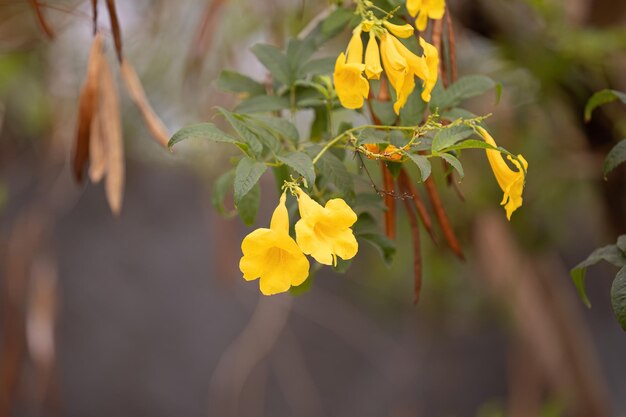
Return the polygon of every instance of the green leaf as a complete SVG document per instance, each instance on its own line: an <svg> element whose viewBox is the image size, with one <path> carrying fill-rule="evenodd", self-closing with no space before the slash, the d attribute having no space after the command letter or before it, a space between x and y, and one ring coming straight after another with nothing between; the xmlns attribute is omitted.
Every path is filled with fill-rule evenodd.
<svg viewBox="0 0 626 417"><path fill-rule="evenodd" d="M390 101L381 101L374 99L370 101L374 115L380 120L381 124L386 125L391 125L395 124L397 117L393 109L393 103Z"/></svg>
<svg viewBox="0 0 626 417"><path fill-rule="evenodd" d="M333 74L336 58L327 57L323 58L316 59L309 61L303 69L306 74L317 75Z"/></svg>
<svg viewBox="0 0 626 417"><path fill-rule="evenodd" d="M466 139L474 133L473 129L470 128L464 125L455 125L457 126L447 127L442 129L437 132L433 138L432 147L433 152L438 152L451 146L462 140Z"/></svg>
<svg viewBox="0 0 626 417"><path fill-rule="evenodd" d="M422 155L417 154L407 153L406 155L416 164L420 172L422 182L426 180L430 176L432 168L430 162L428 158Z"/></svg>
<svg viewBox="0 0 626 417"><path fill-rule="evenodd" d="M615 90L606 89L597 92L589 99L585 107L584 116L586 122L590 121L592 116L593 111L598 107L602 105L610 103L616 100L620 100L621 102L626 104L626 94Z"/></svg>
<svg viewBox="0 0 626 417"><path fill-rule="evenodd" d="M618 237L617 244L616 243L617 247L625 254L626 257L626 235L622 235Z"/></svg>
<svg viewBox="0 0 626 417"><path fill-rule="evenodd" d="M216 211L222 215L226 215L226 210L224 206L224 201L228 191L232 189L234 180L235 173L234 170L230 170L220 176L215 182L213 187L211 200L212 204Z"/></svg>
<svg viewBox="0 0 626 417"><path fill-rule="evenodd" d="M396 248L395 243L380 233L380 230L374 217L368 213L361 213L358 217L357 221L353 226L353 231L357 239L364 240L373 246L381 255L387 266L390 265L396 252Z"/></svg>
<svg viewBox="0 0 626 417"><path fill-rule="evenodd" d="M232 143L241 147L243 144L219 129L212 123L199 123L184 127L174 134L169 141L168 146L171 149L176 144L182 141L190 139L204 139L216 142Z"/></svg>
<svg viewBox="0 0 626 417"><path fill-rule="evenodd" d="M255 115L248 116L248 118L254 121L254 122L263 126L277 135L275 136L280 136L289 141L295 144L299 142L299 134L297 129L294 124L283 118L273 116Z"/></svg>
<svg viewBox="0 0 626 417"><path fill-rule="evenodd" d="M294 296L300 296L310 291L311 290L314 279L314 278L313 274L310 274L305 280L303 283L297 286L291 286L289 290L289 293Z"/></svg>
<svg viewBox="0 0 626 417"><path fill-rule="evenodd" d="M309 137L312 142L318 142L324 139L325 134L328 129L329 116L328 111L325 107L314 107L314 118L311 124Z"/></svg>
<svg viewBox="0 0 626 417"><path fill-rule="evenodd" d="M453 151L467 149L486 149L499 150L495 147L482 140L478 140L470 139L471 140L466 140L459 143L446 149L448 151Z"/></svg>
<svg viewBox="0 0 626 417"><path fill-rule="evenodd" d="M418 125L422 121L424 113L426 106L424 102L421 98L421 91L416 88L408 98L404 106L400 111L400 126L414 126Z"/></svg>
<svg viewBox="0 0 626 417"><path fill-rule="evenodd" d="M369 144L373 144L388 143L389 139L388 138L388 133L377 129L366 128L368 129L362 129L359 133L357 137L357 141L358 145Z"/></svg>
<svg viewBox="0 0 626 417"><path fill-rule="evenodd" d="M402 163L387 161L386 160L385 164L387 167L393 178L397 180L399 176L402 169Z"/></svg>
<svg viewBox="0 0 626 417"><path fill-rule="evenodd" d="M452 166L458 173L461 178L465 177L464 176L464 172L463 167L461 163L457 158L452 155L447 153L437 155L439 156Z"/></svg>
<svg viewBox="0 0 626 417"><path fill-rule="evenodd" d="M264 113L277 111L289 108L290 106L289 101L287 97L262 95L258 95L244 100L235 108L235 111L239 113Z"/></svg>
<svg viewBox="0 0 626 417"><path fill-rule="evenodd" d="M238 212L240 217L244 224L251 227L254 223L258 211L260 200L260 186L257 184L255 184L250 191L243 196L236 206Z"/></svg>
<svg viewBox="0 0 626 417"><path fill-rule="evenodd" d="M626 161L626 139L622 139L616 146L611 149L605 160L603 169L605 178L610 172L618 166Z"/></svg>
<svg viewBox="0 0 626 417"><path fill-rule="evenodd" d="M333 36L342 31L351 19L354 13L348 9L339 7L332 12L324 21L322 24L322 32L325 36L329 38Z"/></svg>
<svg viewBox="0 0 626 417"><path fill-rule="evenodd" d="M312 187L315 183L316 176L314 168L311 157L306 154L302 152L292 152L288 154L283 156L277 156L277 159L290 167L303 176L307 184L307 187Z"/></svg>
<svg viewBox="0 0 626 417"><path fill-rule="evenodd" d="M353 210L358 213L365 212L372 212L376 213L383 212L385 208L382 197L375 193L360 193L355 196L354 204L352 206Z"/></svg>
<svg viewBox="0 0 626 417"><path fill-rule="evenodd" d="M590 308L591 304L586 293L584 283L586 268L604 260L616 266L621 267L626 266L626 255L615 245L608 245L597 249L586 259L573 268L570 273L572 279L584 304Z"/></svg>
<svg viewBox="0 0 626 417"><path fill-rule="evenodd" d="M263 149L263 147L261 143L253 132L249 130L247 126L241 121L241 116L230 112L224 108L218 107L218 111L222 114L233 128L238 134L241 138L249 147L253 154L260 155Z"/></svg>
<svg viewBox="0 0 626 417"><path fill-rule="evenodd" d="M257 138L265 147L269 149L274 153L279 152L282 147L278 136L274 134L264 127L265 126L249 123L251 124L246 124L247 129L254 134Z"/></svg>
<svg viewBox="0 0 626 417"><path fill-rule="evenodd" d="M620 269L613 282L611 290L611 302L614 313L623 330L626 330L626 266Z"/></svg>
<svg viewBox="0 0 626 417"><path fill-rule="evenodd" d="M223 70L220 74L216 82L217 87L224 91L236 93L246 93L253 96L265 94L265 86L249 77L234 71L227 70Z"/></svg>
<svg viewBox="0 0 626 417"><path fill-rule="evenodd" d="M303 40L295 38L289 40L287 48L286 55L289 67L289 85L291 85L298 79L304 77L307 73L307 67L309 64L309 60L315 51L315 44L313 39L305 39Z"/></svg>
<svg viewBox="0 0 626 417"><path fill-rule="evenodd" d="M436 108L443 109L458 106L463 101L469 98L481 95L491 89L495 88L496 84L491 78L480 75L472 75L459 78L456 82L452 84L445 90L440 90L437 94L433 94L430 104L431 110Z"/></svg>
<svg viewBox="0 0 626 417"><path fill-rule="evenodd" d="M329 183L334 185L344 199L351 200L354 198L354 185L352 177L343 163L339 158L330 152L326 152L317 162L317 172L320 173L320 181L322 186L328 185ZM309 156L314 157L320 149L318 146L314 146L307 149Z"/></svg>
<svg viewBox="0 0 626 417"><path fill-rule="evenodd" d="M253 188L267 168L268 167L264 164L244 156L239 162L235 170L234 187L234 197L235 205L238 206L243 197Z"/></svg>
<svg viewBox="0 0 626 417"><path fill-rule="evenodd" d="M291 81L289 63L286 56L279 49L274 46L266 44L256 44L251 49L252 52L263 65L268 69L275 80L286 85L290 85Z"/></svg>

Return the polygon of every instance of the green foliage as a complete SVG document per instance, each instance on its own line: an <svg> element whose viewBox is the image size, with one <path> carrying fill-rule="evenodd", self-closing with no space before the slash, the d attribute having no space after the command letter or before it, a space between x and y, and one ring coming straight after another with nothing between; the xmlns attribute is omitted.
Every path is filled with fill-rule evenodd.
<svg viewBox="0 0 626 417"><path fill-rule="evenodd" d="M433 139L432 146L433 152L437 152L449 147L453 145L462 140L466 139L474 133L473 129L465 125L456 125L448 127L442 129L437 132Z"/></svg>
<svg viewBox="0 0 626 417"><path fill-rule="evenodd" d="M450 85L447 89L443 90L439 83L433 91L430 106L432 110L439 109L454 108L461 104L464 100L481 95L492 89L496 88L497 84L490 78L482 75L471 75L459 78L456 82Z"/></svg>
<svg viewBox="0 0 626 417"><path fill-rule="evenodd" d="M238 206L242 199L256 184L262 175L267 169L267 165L244 156L239 162L235 170L234 187L234 197L235 205Z"/></svg>
<svg viewBox="0 0 626 417"><path fill-rule="evenodd" d="M604 162L603 170L605 179L608 174L618 166L626 161L626 139L622 139L608 154Z"/></svg>
<svg viewBox="0 0 626 417"><path fill-rule="evenodd" d="M621 269L614 281L611 293L612 302L614 311L624 330L626 330L626 297L625 274L624 270L626 266L626 235L621 235L615 245L608 245L597 249L584 260L571 270L570 274L574 283L583 302L590 308L591 304L586 293L584 282L586 270L589 267L601 261L606 261Z"/></svg>
<svg viewBox="0 0 626 417"><path fill-rule="evenodd" d="M300 152L291 152L282 156L277 156L277 159L290 167L304 177L305 182L305 186L310 187L315 184L316 175L312 160L307 154Z"/></svg>
<svg viewBox="0 0 626 417"><path fill-rule="evenodd" d="M220 73L220 75L216 83L217 87L225 91L235 93L245 93L251 96L254 96L264 94L266 90L265 86L249 77L234 71L225 70Z"/></svg>
<svg viewBox="0 0 626 417"><path fill-rule="evenodd" d="M588 101L585 107L584 116L587 122L591 120L592 114L595 109L600 106L606 104L619 100L626 105L626 94L615 90L606 89L595 93Z"/></svg>
<svg viewBox="0 0 626 417"><path fill-rule="evenodd" d="M222 131L212 123L199 123L185 127L176 132L169 141L168 145L170 149L176 144L182 141L192 139L203 139L215 142L233 143L245 151L248 147L243 143L238 141Z"/></svg>

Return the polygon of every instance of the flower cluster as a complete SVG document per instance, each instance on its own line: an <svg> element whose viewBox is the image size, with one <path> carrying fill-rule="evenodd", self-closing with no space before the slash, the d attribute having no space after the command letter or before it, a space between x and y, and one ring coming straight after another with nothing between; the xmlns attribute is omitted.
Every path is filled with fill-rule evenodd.
<svg viewBox="0 0 626 417"><path fill-rule="evenodd" d="M245 280L260 279L260 290L265 295L271 295L287 291L292 286L297 286L303 283L309 275L309 262L305 255L309 255L323 265L337 265L337 256L345 260L353 258L358 250L358 244L350 227L358 220L356 215L343 199L331 199L323 206L316 202L298 187L294 185L291 189L298 199L298 205L301 218L295 225L296 241L289 234L289 219L286 204L286 191L281 195L279 203L273 214L269 229L263 228L256 229L245 237L241 246L243 255L240 261L240 269Z"/></svg>
<svg viewBox="0 0 626 417"><path fill-rule="evenodd" d="M397 115L415 88L415 77L422 79L422 91L421 96L424 101L429 102L431 97L431 92L437 82L439 61L439 55L437 49L420 37L419 42L424 55L418 56L411 51L397 38L409 38L413 33L413 28L410 24L400 25L393 24L387 21L378 21L366 20L356 27L347 48L346 54L342 53L337 57L334 73L335 90L343 107L351 109L361 108L369 94L369 80L379 80L383 70L396 93L396 100L393 107ZM362 32L369 33L369 39L364 55L362 37Z"/></svg>

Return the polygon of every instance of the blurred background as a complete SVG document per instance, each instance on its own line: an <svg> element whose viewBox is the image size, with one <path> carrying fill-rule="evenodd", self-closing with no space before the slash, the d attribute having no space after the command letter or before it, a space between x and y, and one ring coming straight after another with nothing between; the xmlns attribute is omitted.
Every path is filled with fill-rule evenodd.
<svg viewBox="0 0 626 417"><path fill-rule="evenodd" d="M503 85L500 103L491 93L467 105L476 114L494 113L488 122L499 144L530 161L523 206L508 224L498 204L502 196L482 152L464 152L465 178L458 186L466 200L445 184L441 169L434 173L467 259L464 263L424 238L424 285L419 305L413 305L411 248L406 218L401 217L394 265L387 269L376 250L363 246L348 273L340 275L322 268L308 293L260 297L257 282L244 282L238 269L241 238L251 231L236 218L224 219L210 206L214 179L229 166L230 150L216 144L190 142L170 154L156 142L120 78L104 1L98 8L109 61L119 89L124 142L126 179L123 207L117 218L108 208L103 184L77 186L70 173L70 156L76 129L79 91L84 80L92 35L91 3L86 1L34 1L0 0L0 416L387 416L391 417L626 416L626 337L611 313L609 291L615 269L605 264L590 268L587 281L592 310L580 303L567 272L597 247L614 242L626 229L626 170L622 167L603 180L601 163L610 147L626 135L626 108L616 103L597 109L590 124L583 121L584 104L593 93L606 87L626 91L626 2L609 0L449 0L457 38L460 74L486 74ZM248 48L259 41L281 46L329 7L328 1L246 0L183 1L138 0L116 2L126 59L135 67L149 101L170 135L185 124L211 119L215 105L231 108L238 99L219 91L213 83L222 69L235 69L261 81L267 76ZM278 199L272 177L262 178L263 195L256 225L265 226ZM320 51L321 56L334 56L347 44L348 30Z"/></svg>

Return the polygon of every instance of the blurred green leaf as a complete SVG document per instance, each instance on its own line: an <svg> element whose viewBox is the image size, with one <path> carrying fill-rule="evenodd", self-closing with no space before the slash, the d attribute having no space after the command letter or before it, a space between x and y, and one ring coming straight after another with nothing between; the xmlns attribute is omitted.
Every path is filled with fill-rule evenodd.
<svg viewBox="0 0 626 417"><path fill-rule="evenodd" d="M238 134L241 138L248 146L254 155L260 155L263 150L263 146L257 137L246 125L242 120L241 116L237 114L229 112L229 111L221 107L217 107L218 111L224 116L231 126Z"/></svg>
<svg viewBox="0 0 626 417"><path fill-rule="evenodd" d="M307 187L312 187L315 183L316 176L314 168L311 157L303 152L292 152L282 156L277 156L277 159L290 167L303 176L307 183Z"/></svg>
<svg viewBox="0 0 626 417"><path fill-rule="evenodd" d="M216 82L217 87L224 91L236 93L246 93L252 96L265 94L266 91L265 86L249 77L234 71L227 70L223 70L220 74Z"/></svg>
<svg viewBox="0 0 626 417"><path fill-rule="evenodd" d="M584 282L586 270L589 267L603 260L608 262L618 267L622 267L626 265L626 254L619 249L616 245L608 245L597 249L586 259L573 268L570 272L571 277L578 291L580 297L584 304L590 307L591 305L585 290Z"/></svg>
<svg viewBox="0 0 626 417"><path fill-rule="evenodd" d="M245 146L245 145L219 129L212 123L200 123L185 127L176 132L170 139L167 146L171 149L174 145L182 141L190 139L203 139L218 142L231 143L241 147Z"/></svg>
<svg viewBox="0 0 626 417"><path fill-rule="evenodd" d="M589 99L585 107L584 116L586 122L590 121L592 116L593 111L598 107L602 105L610 103L616 100L620 100L621 102L626 104L626 94L615 90L606 89L597 92Z"/></svg>
<svg viewBox="0 0 626 417"><path fill-rule="evenodd" d="M226 210L224 206L224 201L226 196L228 192L232 189L235 175L235 170L230 170L220 176L214 183L211 200L213 206L219 214L225 215L227 214Z"/></svg>
<svg viewBox="0 0 626 417"><path fill-rule="evenodd" d="M249 98L242 101L236 106L235 111L239 113L267 113L289 108L290 106L288 98L279 96L258 95Z"/></svg>
<svg viewBox="0 0 626 417"><path fill-rule="evenodd" d="M306 74L317 75L333 74L336 58L330 57L323 58L315 59L308 62L306 66L303 69Z"/></svg>
<svg viewBox="0 0 626 417"><path fill-rule="evenodd" d="M252 52L263 65L268 69L275 80L285 85L291 85L290 68L289 63L286 56L279 49L274 46L266 44L256 44L251 49Z"/></svg>
<svg viewBox="0 0 626 417"><path fill-rule="evenodd" d="M291 286L289 290L289 293L294 296L300 296L310 291L311 290L314 279L314 277L312 273L310 273L303 283L297 286Z"/></svg>
<svg viewBox="0 0 626 417"><path fill-rule="evenodd" d="M354 184L351 176L343 162L336 156L330 152L326 152L317 162L317 171L320 176L320 181L323 186L330 184L333 184L340 193L343 198L350 201L354 199ZM307 149L306 151L313 159L319 150L319 146L314 146Z"/></svg>
<svg viewBox="0 0 626 417"><path fill-rule="evenodd" d="M236 206L238 212L240 217L244 224L251 227L254 223L257 214L260 201L260 186L257 184L255 184L250 191L245 194L241 199Z"/></svg>
<svg viewBox="0 0 626 417"><path fill-rule="evenodd" d="M377 129L366 128L368 129L363 129L359 131L357 138L357 145L369 144L373 144L388 143L389 139L388 138L388 133Z"/></svg>
<svg viewBox="0 0 626 417"><path fill-rule="evenodd" d="M285 119L276 116L254 115L249 115L248 118L272 131L278 136L280 136L289 141L295 144L299 142L299 134L297 129L294 124Z"/></svg>
<svg viewBox="0 0 626 417"><path fill-rule="evenodd" d="M496 87L496 83L489 77L481 75L468 75L460 78L446 89L439 89L433 90L433 95L430 104L431 109L438 108L442 110L448 108L458 106L463 101L469 98L481 95L490 90Z"/></svg>
<svg viewBox="0 0 626 417"><path fill-rule="evenodd" d="M613 282L611 290L611 302L614 313L623 330L626 330L626 266L623 266L617 274Z"/></svg>
<svg viewBox="0 0 626 417"><path fill-rule="evenodd" d="M336 9L326 18L322 24L322 32L325 36L329 38L333 36L342 31L351 19L354 14L353 11L345 8L340 7Z"/></svg>
<svg viewBox="0 0 626 417"><path fill-rule="evenodd" d="M610 172L618 166L626 161L626 139L622 139L615 147L613 147L605 159L603 169L605 178Z"/></svg>
<svg viewBox="0 0 626 417"><path fill-rule="evenodd" d="M381 101L374 99L370 100L370 101L374 115L378 118L383 125L391 125L395 124L397 117L393 109L393 103L390 101Z"/></svg>
<svg viewBox="0 0 626 417"><path fill-rule="evenodd" d="M421 123L424 115L424 110L426 109L426 105L421 98L421 90L417 87L408 98L404 106L400 111L400 126L415 126Z"/></svg>
<svg viewBox="0 0 626 417"><path fill-rule="evenodd" d="M253 188L267 168L265 164L254 160L244 156L239 162L235 170L234 187L234 198L235 204L239 211L239 204L245 195Z"/></svg>

